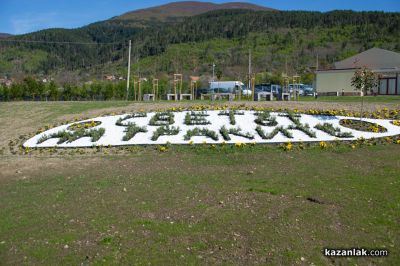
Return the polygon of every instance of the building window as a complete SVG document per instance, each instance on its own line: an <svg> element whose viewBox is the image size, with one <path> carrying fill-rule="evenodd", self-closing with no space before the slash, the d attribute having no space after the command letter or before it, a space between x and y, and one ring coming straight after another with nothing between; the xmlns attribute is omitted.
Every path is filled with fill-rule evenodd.
<svg viewBox="0 0 400 266"><path fill-rule="evenodd" d="M388 94L393 95L397 94L396 93L396 79L388 79Z"/></svg>
<svg viewBox="0 0 400 266"><path fill-rule="evenodd" d="M393 95L400 94L400 89L398 86L398 78L396 77L391 77L389 78L381 78L379 81L379 94L382 95Z"/></svg>
<svg viewBox="0 0 400 266"><path fill-rule="evenodd" d="M385 79L380 79L379 84L380 82L379 87L379 94L381 95L385 95L387 91L387 80Z"/></svg>

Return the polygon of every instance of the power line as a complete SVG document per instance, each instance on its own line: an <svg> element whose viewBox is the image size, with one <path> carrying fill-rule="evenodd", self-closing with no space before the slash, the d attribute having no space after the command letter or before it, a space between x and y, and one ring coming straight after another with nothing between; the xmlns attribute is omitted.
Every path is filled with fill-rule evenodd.
<svg viewBox="0 0 400 266"><path fill-rule="evenodd" d="M68 44L87 45L120 45L124 43L118 42L103 43L87 42L76 42L58 41L44 41L26 40L20 40L0 39L0 42L6 42L25 43L30 43L49 44Z"/></svg>

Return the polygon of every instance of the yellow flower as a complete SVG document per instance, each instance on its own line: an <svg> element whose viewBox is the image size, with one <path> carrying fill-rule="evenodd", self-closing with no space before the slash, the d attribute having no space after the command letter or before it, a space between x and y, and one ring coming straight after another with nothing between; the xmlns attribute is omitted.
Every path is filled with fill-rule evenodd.
<svg viewBox="0 0 400 266"><path fill-rule="evenodd" d="M356 145L352 144L351 147L353 149L357 148L356 147Z"/></svg>
<svg viewBox="0 0 400 266"><path fill-rule="evenodd" d="M293 148L293 144L290 142L286 143L284 146L284 150L287 151L291 151Z"/></svg>
<svg viewBox="0 0 400 266"><path fill-rule="evenodd" d="M243 146L244 146L244 144L240 142L236 142L238 143L235 143L235 147L240 148Z"/></svg>
<svg viewBox="0 0 400 266"><path fill-rule="evenodd" d="M160 146L159 149L160 152L166 152L167 150L167 148L163 146Z"/></svg>
<svg viewBox="0 0 400 266"><path fill-rule="evenodd" d="M399 138L396 142L396 144L400 144L400 140Z"/></svg>
<svg viewBox="0 0 400 266"><path fill-rule="evenodd" d="M328 144L326 142L322 141L319 143L320 148L323 149L327 148L328 146Z"/></svg>
<svg viewBox="0 0 400 266"><path fill-rule="evenodd" d="M190 140L189 143L189 145L193 145L194 141L193 143L193 140Z"/></svg>

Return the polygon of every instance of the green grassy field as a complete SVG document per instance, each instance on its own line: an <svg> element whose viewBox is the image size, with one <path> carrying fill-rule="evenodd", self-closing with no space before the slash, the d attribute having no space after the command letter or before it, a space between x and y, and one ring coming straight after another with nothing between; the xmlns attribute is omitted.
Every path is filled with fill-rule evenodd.
<svg viewBox="0 0 400 266"><path fill-rule="evenodd" d="M229 146L222 148L173 146L162 154L154 147L138 147L125 154L90 154L68 153L64 155L14 155L4 152L0 157L0 264L9 265L121 265L206 265L210 264L227 265L294 265L399 265L400 222L400 145L389 144L351 149L347 144L326 150L315 147L300 151L285 152L273 146L258 146L239 149ZM83 116L155 106L118 102L102 103L11 103L0 106L0 142L4 148L8 140L33 131L47 123ZM324 247L342 248L359 247L389 249L390 256L382 258L327 258L321 253ZM320 103L322 107L331 108L328 103Z"/></svg>
<svg viewBox="0 0 400 266"><path fill-rule="evenodd" d="M305 97L300 97L299 101L316 102L360 102L361 104L361 97L357 96L319 96L316 100L314 97L308 96L303 96ZM375 103L395 103L400 104L400 96L365 96L364 98L364 102Z"/></svg>

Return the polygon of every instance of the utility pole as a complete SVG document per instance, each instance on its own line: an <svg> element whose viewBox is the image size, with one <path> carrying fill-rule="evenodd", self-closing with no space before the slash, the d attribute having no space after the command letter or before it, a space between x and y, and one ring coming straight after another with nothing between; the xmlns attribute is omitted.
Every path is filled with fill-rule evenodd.
<svg viewBox="0 0 400 266"><path fill-rule="evenodd" d="M248 75L249 77L248 88L250 91L251 87L252 84L251 83L252 76L251 73L252 75L252 71L251 62L252 64L251 57L251 49L249 49L249 71Z"/></svg>
<svg viewBox="0 0 400 266"><path fill-rule="evenodd" d="M127 102L129 98L129 88L130 78L131 62L131 40L129 40L129 50L128 55L129 53L128 58L128 67L127 80L126 97Z"/></svg>
<svg viewBox="0 0 400 266"><path fill-rule="evenodd" d="M213 61L213 66L212 64L213 69L212 72L213 70L212 79L213 83L215 80L215 66L216 66L214 62Z"/></svg>
<svg viewBox="0 0 400 266"><path fill-rule="evenodd" d="M288 74L288 68L287 55L285 58L285 72L287 76Z"/></svg>
<svg viewBox="0 0 400 266"><path fill-rule="evenodd" d="M316 58L316 71L318 71L319 67L319 57L317 53Z"/></svg>

